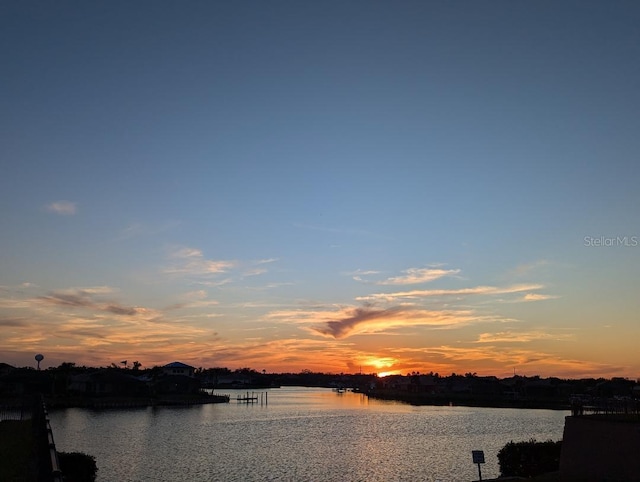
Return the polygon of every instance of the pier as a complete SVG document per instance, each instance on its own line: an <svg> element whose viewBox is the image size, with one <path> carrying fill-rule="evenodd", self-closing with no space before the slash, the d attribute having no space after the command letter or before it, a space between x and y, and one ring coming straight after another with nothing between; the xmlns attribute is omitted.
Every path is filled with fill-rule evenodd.
<svg viewBox="0 0 640 482"><path fill-rule="evenodd" d="M268 404L268 394L269 393L265 392L258 394L251 392L251 396L248 391L245 396L241 396L239 393L236 398L237 403L252 404L260 402L260 406Z"/></svg>

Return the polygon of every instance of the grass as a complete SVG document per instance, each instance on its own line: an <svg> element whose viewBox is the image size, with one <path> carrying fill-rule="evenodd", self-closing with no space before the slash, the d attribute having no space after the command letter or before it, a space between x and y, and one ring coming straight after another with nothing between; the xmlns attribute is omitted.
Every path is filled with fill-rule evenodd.
<svg viewBox="0 0 640 482"><path fill-rule="evenodd" d="M19 421L0 421L0 480L4 482L31 482L35 480L32 459L33 435L31 420Z"/></svg>

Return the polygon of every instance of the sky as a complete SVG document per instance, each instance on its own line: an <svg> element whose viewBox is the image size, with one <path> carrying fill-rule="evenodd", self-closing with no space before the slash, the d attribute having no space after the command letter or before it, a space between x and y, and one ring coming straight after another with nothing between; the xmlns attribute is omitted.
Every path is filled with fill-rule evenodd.
<svg viewBox="0 0 640 482"><path fill-rule="evenodd" d="M248 1L9 1L0 2L0 361L19 366L35 366L34 354L44 354L43 368L67 361L92 367L137 360L145 368L177 360L198 367L252 368L269 372L394 373L476 373L484 376L639 377L640 169L640 4L634 1Z"/></svg>

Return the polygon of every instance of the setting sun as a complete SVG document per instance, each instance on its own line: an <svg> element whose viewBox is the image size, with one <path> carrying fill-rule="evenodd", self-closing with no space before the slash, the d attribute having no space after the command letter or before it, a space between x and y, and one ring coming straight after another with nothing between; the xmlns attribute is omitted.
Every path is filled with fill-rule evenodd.
<svg viewBox="0 0 640 482"><path fill-rule="evenodd" d="M392 368L398 364L400 360L392 357L369 357L364 361L364 365L372 368L371 372L372 371L377 372L379 377L382 377L394 374L400 373L400 370ZM378 370L385 370L381 372Z"/></svg>
<svg viewBox="0 0 640 482"><path fill-rule="evenodd" d="M378 377L382 378L385 377L392 375L396 375L400 374L400 372L396 370L394 371L387 371L378 373Z"/></svg>

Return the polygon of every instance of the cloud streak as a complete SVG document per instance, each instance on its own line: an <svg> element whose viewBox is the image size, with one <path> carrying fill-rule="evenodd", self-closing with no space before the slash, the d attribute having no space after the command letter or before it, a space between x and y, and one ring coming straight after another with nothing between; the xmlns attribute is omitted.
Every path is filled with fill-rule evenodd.
<svg viewBox="0 0 640 482"><path fill-rule="evenodd" d="M511 321L479 314L471 310L431 310L400 306L384 308L378 308L371 306L361 307L344 307L337 310L286 310L269 313L269 318L283 322L304 325L315 325L308 328L310 332L335 339L342 339L359 334L379 334L402 328L419 326L437 328L461 327L475 322L502 321Z"/></svg>
<svg viewBox="0 0 640 482"><path fill-rule="evenodd" d="M168 318L163 311L150 308L128 306L113 300L105 299L106 295L117 291L108 287L89 287L54 291L38 297L21 299L11 305L11 310L21 310L21 315L0 317L0 326L4 327L0 341L0 352L4 353L18 347L23 351L30 352L45 351L49 360L56 356L66 359L80 359L85 363L94 363L98 365L119 359L123 356L144 356L150 359L174 358L176 353L191 353L195 346L205 346L216 339L216 334L210 327L191 322L188 316L175 315ZM199 292L192 295L196 306L208 303Z"/></svg>
<svg viewBox="0 0 640 482"><path fill-rule="evenodd" d="M430 282L446 276L450 276L460 273L459 269L448 270L437 268L411 268L403 271L404 275L403 276L391 277L385 280L376 282L377 285L405 285L418 284Z"/></svg>
<svg viewBox="0 0 640 482"><path fill-rule="evenodd" d="M460 373L471 371L494 373L499 376L508 376L512 374L515 367L520 375L564 376L571 377L594 376L601 374L619 373L626 368L612 364L606 364L585 359L580 360L538 350L505 347L487 344L480 346L452 346L448 345L420 348L399 348L388 351L402 362L392 368L404 371L412 369L420 369L426 365L443 374L453 371Z"/></svg>
<svg viewBox="0 0 640 482"><path fill-rule="evenodd" d="M519 284L505 287L487 286L478 286L469 288L453 289L416 290L388 293L379 293L357 297L356 301L370 301L374 300L391 301L401 299L416 299L434 297L469 296L484 296L508 294L539 290L545 287L540 284Z"/></svg>
<svg viewBox="0 0 640 482"><path fill-rule="evenodd" d="M528 293L523 297L522 301L540 301L554 299L560 298L558 296L545 294L533 293Z"/></svg>
<svg viewBox="0 0 640 482"><path fill-rule="evenodd" d="M95 299L95 295L106 292L110 292L108 288L102 287L96 288L74 289L70 290L50 292L48 295L38 298L42 303L50 305L88 309L95 311L100 311L118 315L134 316L139 313L138 308L133 307L123 306L113 302L100 302Z"/></svg>
<svg viewBox="0 0 640 482"><path fill-rule="evenodd" d="M502 331L504 332L490 333L481 333L475 343L526 343L539 340L554 340L558 341L571 339L574 336L570 334L553 334L540 331L521 332Z"/></svg>
<svg viewBox="0 0 640 482"><path fill-rule="evenodd" d="M235 262L227 260L211 260L205 258L201 250L194 248L184 247L176 250L171 254L171 258L175 261L171 267L165 269L165 273L170 274L194 275L198 276L209 275L215 275L224 273L235 266Z"/></svg>
<svg viewBox="0 0 640 482"><path fill-rule="evenodd" d="M59 200L45 205L45 209L50 212L55 214L62 215L74 215L77 211L77 207L76 203L69 201L63 200Z"/></svg>

